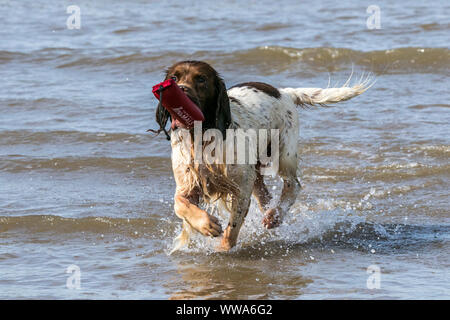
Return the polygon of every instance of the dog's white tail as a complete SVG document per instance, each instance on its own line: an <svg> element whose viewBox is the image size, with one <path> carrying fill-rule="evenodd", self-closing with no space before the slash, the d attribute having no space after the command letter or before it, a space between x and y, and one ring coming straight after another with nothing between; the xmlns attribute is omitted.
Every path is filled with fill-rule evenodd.
<svg viewBox="0 0 450 320"><path fill-rule="evenodd" d="M341 102L352 98L361 94L371 87L374 83L368 77L363 81L359 81L356 85L348 86L351 76L342 87L328 88L288 88L278 89L283 93L287 93L295 104L305 107L310 106L326 106L327 104Z"/></svg>

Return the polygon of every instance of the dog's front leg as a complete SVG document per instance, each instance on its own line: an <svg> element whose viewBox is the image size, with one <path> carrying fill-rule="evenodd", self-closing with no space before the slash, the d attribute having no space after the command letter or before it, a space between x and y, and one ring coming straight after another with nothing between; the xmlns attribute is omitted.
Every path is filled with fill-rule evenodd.
<svg viewBox="0 0 450 320"><path fill-rule="evenodd" d="M198 207L198 195L184 196L176 193L175 198L175 203L174 207L176 215L185 221L194 229L202 234L206 236L211 236L215 237L219 236L222 232L221 226L217 218L209 214L203 210Z"/></svg>

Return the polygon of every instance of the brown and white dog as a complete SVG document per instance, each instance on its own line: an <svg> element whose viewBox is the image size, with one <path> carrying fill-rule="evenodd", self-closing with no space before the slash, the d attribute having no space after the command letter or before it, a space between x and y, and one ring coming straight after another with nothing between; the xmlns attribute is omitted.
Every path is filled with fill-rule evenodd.
<svg viewBox="0 0 450 320"><path fill-rule="evenodd" d="M199 61L183 61L176 63L167 70L166 79L173 78L191 100L199 106L205 117L202 127L203 131L210 129L218 129L225 138L227 129L279 129L278 172L283 181L283 188L278 204L270 207L271 197L261 173L261 163L251 164L196 164L191 160L187 161L180 132L187 130L178 123L174 123L177 128L170 133L172 152L172 167L176 183L175 202L174 208L177 216L183 220L183 230L177 238L172 252L187 244L194 230L205 236L217 237L223 233L220 245L217 249L226 252L236 245L239 232L249 209L251 196L254 196L263 215L262 224L268 229L276 227L281 223L283 216L293 204L301 187L297 177L299 124L298 107L317 106L344 101L361 94L368 88L368 81L364 81L352 86L347 86L348 82L339 88L288 88L278 89L268 84L257 82L249 82L236 85L227 90L223 81L218 74L209 64ZM224 201L230 213L230 218L226 228L223 232L218 219L199 207L201 202L212 203L219 200ZM164 130L170 117L167 111L159 105L156 112L156 119L160 127L159 131ZM270 139L267 146L270 152Z"/></svg>

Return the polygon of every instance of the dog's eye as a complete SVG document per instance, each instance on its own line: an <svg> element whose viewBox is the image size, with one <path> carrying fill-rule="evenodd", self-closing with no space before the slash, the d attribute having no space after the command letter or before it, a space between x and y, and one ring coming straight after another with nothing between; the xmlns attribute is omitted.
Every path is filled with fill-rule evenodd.
<svg viewBox="0 0 450 320"><path fill-rule="evenodd" d="M170 78L175 81L177 81L177 77L175 76L171 76Z"/></svg>
<svg viewBox="0 0 450 320"><path fill-rule="evenodd" d="M198 76L200 77L196 77L198 78L196 79L198 83L202 83L206 82L206 78L202 76Z"/></svg>

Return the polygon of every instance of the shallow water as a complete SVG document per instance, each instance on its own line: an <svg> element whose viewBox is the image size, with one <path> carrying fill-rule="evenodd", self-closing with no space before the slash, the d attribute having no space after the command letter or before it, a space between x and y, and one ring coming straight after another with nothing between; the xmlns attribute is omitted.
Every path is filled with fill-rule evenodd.
<svg viewBox="0 0 450 320"><path fill-rule="evenodd" d="M450 299L450 219L448 207L450 178L449 99L449 6L447 2L376 2L381 10L381 30L369 30L366 25L368 5L358 1L336 2L264 1L187 2L177 1L76 1L81 10L81 30L68 30L66 8L74 1L0 1L0 115L0 298L73 299L177 299L182 298L263 299ZM164 69L181 59L207 60L220 72L229 87L243 81L263 81L279 87L317 87L344 83L353 70L355 78L371 71L377 79L373 87L361 96L331 108L300 111L301 132L299 139L301 178L304 187L282 227L271 231L262 229L261 216L254 203L241 233L239 245L229 253L215 253L213 249L218 240L196 237L190 247L168 257L172 241L181 228L173 210L174 183L170 163L170 146L163 136L155 137L145 130L157 127L153 117L156 104L150 87L162 80ZM79 290L67 288L67 268L74 264L80 268L81 281ZM368 266L380 267L380 289L368 289ZM274 194L279 195L281 183L276 179L268 179Z"/></svg>

